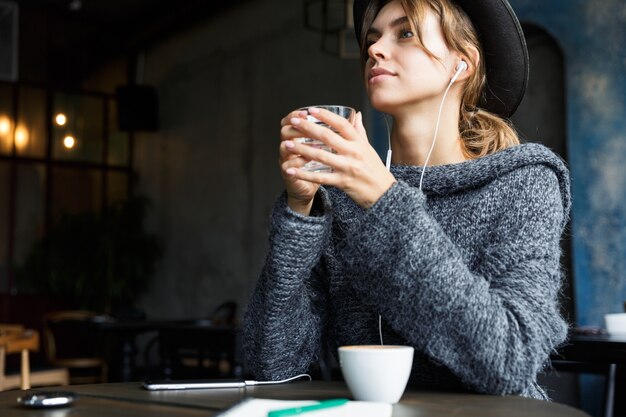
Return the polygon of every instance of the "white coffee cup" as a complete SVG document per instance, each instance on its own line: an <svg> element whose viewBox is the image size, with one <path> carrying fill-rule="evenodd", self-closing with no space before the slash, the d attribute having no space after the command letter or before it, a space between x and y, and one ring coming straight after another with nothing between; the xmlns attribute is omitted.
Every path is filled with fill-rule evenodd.
<svg viewBox="0 0 626 417"><path fill-rule="evenodd" d="M385 345L354 345L338 347L339 361L344 379L351 393L355 400L391 403L397 403L404 392L411 372L414 352L414 348L409 346Z"/></svg>
<svg viewBox="0 0 626 417"><path fill-rule="evenodd" d="M604 318L607 331L610 335L626 335L626 313L614 313L612 314L605 314Z"/></svg>

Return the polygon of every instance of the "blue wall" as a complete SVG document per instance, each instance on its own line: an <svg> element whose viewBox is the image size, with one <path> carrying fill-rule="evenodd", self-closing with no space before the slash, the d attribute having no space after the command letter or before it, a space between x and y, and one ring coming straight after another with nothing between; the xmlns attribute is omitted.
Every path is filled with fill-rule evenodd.
<svg viewBox="0 0 626 417"><path fill-rule="evenodd" d="M565 62L567 152L572 179L572 255L577 325L603 326L603 314L610 312L621 312L626 297L626 0L509 0L522 23L531 23L541 27L551 35L561 47ZM370 109L369 119L371 124L373 144L383 159L387 148L387 132L381 114Z"/></svg>
<svg viewBox="0 0 626 417"><path fill-rule="evenodd" d="M532 23L542 27L560 44L565 58L565 69L568 151L572 180L573 203L572 226L574 286L577 320L580 325L603 325L604 313L622 311L626 293L626 76L626 1L619 0L509 0L522 22Z"/></svg>

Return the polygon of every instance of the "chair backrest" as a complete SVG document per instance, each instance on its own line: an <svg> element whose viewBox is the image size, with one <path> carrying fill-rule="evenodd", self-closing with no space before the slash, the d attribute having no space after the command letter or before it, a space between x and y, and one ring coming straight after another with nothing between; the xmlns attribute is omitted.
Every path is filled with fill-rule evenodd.
<svg viewBox="0 0 626 417"><path fill-rule="evenodd" d="M75 311L57 311L46 314L43 318L44 346L48 360L52 362L62 358L91 357L96 350L98 341L93 336L92 332L88 331L92 319L98 315L94 312L77 310Z"/></svg>
<svg viewBox="0 0 626 417"><path fill-rule="evenodd" d="M102 348L103 344L101 339L98 335L96 326L93 321L98 315L96 312L80 310L68 310L48 313L43 317L43 343L47 359L53 364L70 368L71 383L90 382L103 382L106 374L106 365ZM85 375L80 378L76 377L79 368L97 368L97 373Z"/></svg>
<svg viewBox="0 0 626 417"><path fill-rule="evenodd" d="M233 301L226 301L216 307L211 313L208 318L213 325L230 326L236 325L237 303Z"/></svg>
<svg viewBox="0 0 626 417"><path fill-rule="evenodd" d="M602 404L602 408L600 414L603 417L613 417L614 412L616 379L617 367L616 363L608 363L573 361L552 359L551 364L553 369L558 372L566 372L576 374L594 374L604 376L604 386Z"/></svg>

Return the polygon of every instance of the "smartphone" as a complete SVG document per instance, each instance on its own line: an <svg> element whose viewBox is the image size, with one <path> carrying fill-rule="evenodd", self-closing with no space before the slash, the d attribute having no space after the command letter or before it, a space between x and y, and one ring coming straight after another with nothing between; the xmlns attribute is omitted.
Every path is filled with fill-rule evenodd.
<svg viewBox="0 0 626 417"><path fill-rule="evenodd" d="M143 382L143 387L148 390L178 390L201 389L239 388L243 388L247 385L244 380L230 379L209 379L205 380L148 380Z"/></svg>

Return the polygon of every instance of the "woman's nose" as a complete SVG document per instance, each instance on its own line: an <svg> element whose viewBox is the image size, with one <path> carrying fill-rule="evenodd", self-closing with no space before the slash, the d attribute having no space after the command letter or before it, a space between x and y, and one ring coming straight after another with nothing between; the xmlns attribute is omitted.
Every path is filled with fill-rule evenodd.
<svg viewBox="0 0 626 417"><path fill-rule="evenodd" d="M376 60L385 59L388 57L388 52L386 47L385 49L384 42L383 43L381 39L379 39L371 45L368 49L368 53L370 57L371 58Z"/></svg>

